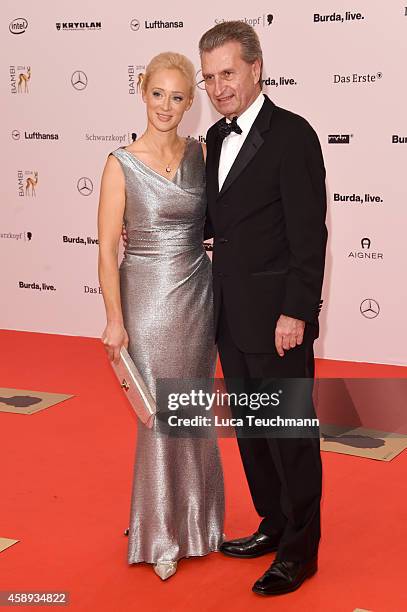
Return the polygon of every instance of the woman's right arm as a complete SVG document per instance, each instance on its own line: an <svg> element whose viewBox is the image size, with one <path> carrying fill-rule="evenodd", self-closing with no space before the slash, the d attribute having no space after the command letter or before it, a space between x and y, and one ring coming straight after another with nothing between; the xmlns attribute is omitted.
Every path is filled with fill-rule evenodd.
<svg viewBox="0 0 407 612"><path fill-rule="evenodd" d="M110 359L118 363L121 345L128 346L128 337L124 325L121 304L118 262L119 241L121 233L125 203L125 178L119 162L114 156L110 155L106 162L101 181L100 196L98 214L98 230L99 248L98 269L99 279L105 306L107 323L102 336L102 342L104 343Z"/></svg>

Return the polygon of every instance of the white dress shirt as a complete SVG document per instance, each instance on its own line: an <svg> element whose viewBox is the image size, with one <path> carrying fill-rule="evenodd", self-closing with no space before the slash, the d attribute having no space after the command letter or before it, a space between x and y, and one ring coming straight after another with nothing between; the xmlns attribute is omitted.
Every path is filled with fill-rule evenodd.
<svg viewBox="0 0 407 612"><path fill-rule="evenodd" d="M237 120L238 125L242 130L242 134L237 134L236 132L232 132L224 138L222 145L218 171L219 191L220 191L225 180L244 142L265 100L263 93L261 92L251 105L247 108ZM229 119L225 120L230 123Z"/></svg>

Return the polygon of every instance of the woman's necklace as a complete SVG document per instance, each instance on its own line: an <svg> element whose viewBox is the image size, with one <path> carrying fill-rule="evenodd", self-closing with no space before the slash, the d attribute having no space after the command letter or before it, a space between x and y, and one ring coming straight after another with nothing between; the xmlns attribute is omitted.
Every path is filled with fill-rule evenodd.
<svg viewBox="0 0 407 612"><path fill-rule="evenodd" d="M165 168L165 172L169 174L172 172L172 165L178 156L180 151L180 149L179 147L176 153L167 164L163 164L163 165ZM182 138L181 140L181 147L184 144Z"/></svg>

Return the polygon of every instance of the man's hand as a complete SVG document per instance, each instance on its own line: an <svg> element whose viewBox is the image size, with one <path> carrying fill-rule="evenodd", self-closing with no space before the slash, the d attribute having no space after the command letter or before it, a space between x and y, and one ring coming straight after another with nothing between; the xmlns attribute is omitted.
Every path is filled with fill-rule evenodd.
<svg viewBox="0 0 407 612"><path fill-rule="evenodd" d="M127 246L128 241L127 232L124 224L124 222L122 226L122 230L121 234L124 246L125 249Z"/></svg>
<svg viewBox="0 0 407 612"><path fill-rule="evenodd" d="M280 357L284 357L284 351L288 351L289 349L301 344L303 340L305 322L285 315L280 315L276 325L275 336L275 347Z"/></svg>

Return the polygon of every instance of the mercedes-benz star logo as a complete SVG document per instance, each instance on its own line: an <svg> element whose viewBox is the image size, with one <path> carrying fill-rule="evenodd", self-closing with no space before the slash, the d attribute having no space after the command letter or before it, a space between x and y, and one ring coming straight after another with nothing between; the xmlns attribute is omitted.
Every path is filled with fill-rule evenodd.
<svg viewBox="0 0 407 612"><path fill-rule="evenodd" d="M375 318L379 315L380 309L378 302L373 299L369 298L362 301L360 305L360 311L362 315L366 318L371 319Z"/></svg>
<svg viewBox="0 0 407 612"><path fill-rule="evenodd" d="M89 196L93 191L93 184L90 178L86 177L82 177L78 180L77 184L77 188L80 194L84 196Z"/></svg>
<svg viewBox="0 0 407 612"><path fill-rule="evenodd" d="M201 69L199 69L196 73L196 85L199 89L204 90L206 90L205 86L205 82L203 78Z"/></svg>
<svg viewBox="0 0 407 612"><path fill-rule="evenodd" d="M130 23L130 28L134 31L138 31L140 28L140 22L136 19L132 19Z"/></svg>
<svg viewBox="0 0 407 612"><path fill-rule="evenodd" d="M74 88L79 91L81 91L85 89L87 85L88 81L87 75L82 71L78 70L73 73L71 79L71 83Z"/></svg>

